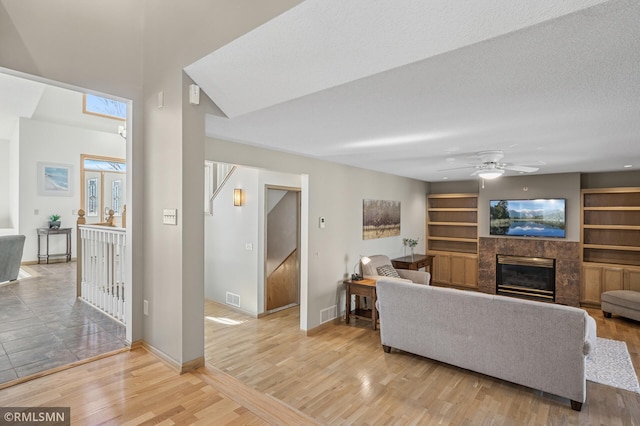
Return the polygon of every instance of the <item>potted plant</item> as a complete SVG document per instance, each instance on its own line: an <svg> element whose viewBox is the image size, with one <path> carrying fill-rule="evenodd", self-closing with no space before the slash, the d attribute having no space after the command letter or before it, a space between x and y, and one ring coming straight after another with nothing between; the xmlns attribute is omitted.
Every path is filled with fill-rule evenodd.
<svg viewBox="0 0 640 426"><path fill-rule="evenodd" d="M52 214L49 218L49 228L52 229L59 229L61 224L60 219L62 217L58 214Z"/></svg>
<svg viewBox="0 0 640 426"><path fill-rule="evenodd" d="M416 247L418 243L418 239L404 238L403 239L403 244L406 248L406 246L410 247L410 253L413 261L414 252L414 248Z"/></svg>

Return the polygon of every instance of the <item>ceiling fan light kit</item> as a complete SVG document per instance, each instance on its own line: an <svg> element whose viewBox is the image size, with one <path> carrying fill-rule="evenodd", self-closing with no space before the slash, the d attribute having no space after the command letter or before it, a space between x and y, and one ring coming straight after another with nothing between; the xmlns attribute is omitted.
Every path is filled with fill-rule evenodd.
<svg viewBox="0 0 640 426"><path fill-rule="evenodd" d="M503 175L505 171L504 169L491 169L483 171L482 171L478 173L478 176L483 179L494 179L499 177Z"/></svg>

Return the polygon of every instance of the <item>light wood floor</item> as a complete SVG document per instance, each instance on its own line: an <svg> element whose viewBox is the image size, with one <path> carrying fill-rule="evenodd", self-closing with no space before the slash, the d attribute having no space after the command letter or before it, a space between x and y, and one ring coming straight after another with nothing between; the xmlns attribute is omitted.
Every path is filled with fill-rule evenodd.
<svg viewBox="0 0 640 426"><path fill-rule="evenodd" d="M312 424L314 419L320 424L532 424L638 424L640 417L640 395L594 383L587 382L587 400L581 412L572 411L567 400L416 356L400 352L384 353L380 347L379 332L371 330L366 323L337 324L309 338L298 330L299 316L297 309L289 309L261 319L255 319L214 303L207 303L205 325L207 366L195 372L180 376L152 355L141 349L111 357L0 391L0 406L71 406L73 424ZM598 321L598 336L626 341L637 373L640 369L640 323L618 318L604 319L598 310L588 310Z"/></svg>

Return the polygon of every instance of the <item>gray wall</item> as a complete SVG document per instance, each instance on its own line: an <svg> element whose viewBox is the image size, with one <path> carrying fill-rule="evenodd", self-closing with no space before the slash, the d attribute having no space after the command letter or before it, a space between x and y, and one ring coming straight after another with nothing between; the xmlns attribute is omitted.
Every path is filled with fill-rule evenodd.
<svg viewBox="0 0 640 426"><path fill-rule="evenodd" d="M567 218L566 241L580 241L580 216L581 188L600 188L634 186L640 186L640 172L636 171L622 172L590 173L584 174L576 173L541 175L508 176L493 180L486 180L483 189L481 181L440 182L431 184L431 193L435 194L444 193L479 193L478 206L479 237L489 237L489 200L509 198L518 199L551 198L563 198L567 199L566 212Z"/></svg>
<svg viewBox="0 0 640 426"><path fill-rule="evenodd" d="M566 198L566 241L580 241L580 173L574 173L570 174L535 175L508 177L501 178L485 182L485 188L479 190L478 211L479 237L489 237L489 200L504 199Z"/></svg>
<svg viewBox="0 0 640 426"><path fill-rule="evenodd" d="M592 173L581 174L581 187L584 189L623 187L631 186L632 187L640 187L640 171L628 171L624 172Z"/></svg>
<svg viewBox="0 0 640 426"><path fill-rule="evenodd" d="M421 238L417 250L423 253L424 247L426 204L425 196L429 187L428 183L285 153L215 139L207 138L204 157L209 160L238 164L289 173L308 175L309 184L308 271L308 301L306 321L308 330L320 325L320 311L333 305L337 305L338 310L344 310L344 291L341 281L351 274L361 255L386 254L392 257L403 256L402 237ZM397 200L401 202L401 236L369 240L362 240L362 209L363 199ZM326 229L318 228L319 217L326 217ZM304 282L300 298L304 298ZM304 301L301 300L303 316ZM305 261L303 252L303 266Z"/></svg>
<svg viewBox="0 0 640 426"><path fill-rule="evenodd" d="M293 191L286 192L284 197L278 197L282 191L277 190L267 189L267 198L278 198L281 200L267 213L267 223L266 276L269 277L273 272L297 247L298 243L298 232L297 215L299 210L298 205L298 193Z"/></svg>

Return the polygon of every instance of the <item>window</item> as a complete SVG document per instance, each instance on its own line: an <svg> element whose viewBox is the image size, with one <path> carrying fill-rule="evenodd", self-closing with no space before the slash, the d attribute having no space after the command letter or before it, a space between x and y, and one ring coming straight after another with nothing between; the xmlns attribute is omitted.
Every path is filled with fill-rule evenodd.
<svg viewBox="0 0 640 426"><path fill-rule="evenodd" d="M85 94L83 97L83 113L109 118L124 121L126 120L127 107L126 103L90 94Z"/></svg>

